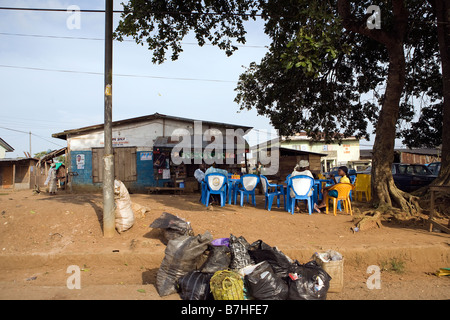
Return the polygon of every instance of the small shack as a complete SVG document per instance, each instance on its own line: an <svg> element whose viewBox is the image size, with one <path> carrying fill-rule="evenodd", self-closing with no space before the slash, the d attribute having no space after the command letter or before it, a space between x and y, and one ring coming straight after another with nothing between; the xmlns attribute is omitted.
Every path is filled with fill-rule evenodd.
<svg viewBox="0 0 450 320"><path fill-rule="evenodd" d="M300 150L282 147L278 147L279 153L278 170L276 174L266 176L271 180L284 181L287 175L291 174L297 164L302 160L307 160L309 163L309 168L313 175L318 175L321 171L321 158L327 156L326 154ZM258 152L267 148L265 145L264 148L260 148L260 145L251 148L253 152ZM271 154L271 149L267 150L269 158ZM260 161L257 157L256 159L251 159L255 162ZM260 173L264 174L264 168L262 168Z"/></svg>
<svg viewBox="0 0 450 320"><path fill-rule="evenodd" d="M12 190L33 189L36 184L38 184L41 179L41 174L40 170L37 170L36 165L39 159L33 158L4 158L0 160L0 189Z"/></svg>
<svg viewBox="0 0 450 320"><path fill-rule="evenodd" d="M191 137L200 136L202 145L200 153L205 152L205 146L214 142L225 144L228 136L234 134L239 135L252 129L252 127L171 116L157 113L140 117L116 121L112 122L115 178L122 181L130 192L146 192L151 188L175 187L177 183L182 183L187 191L197 188L198 184L192 174L199 164L181 166L173 164L171 157L171 150L180 143L171 140L173 135L179 137L178 132L186 134ZM51 135L67 141L67 153L66 162L68 169L68 184L70 189L76 192L101 191L103 180L104 132L103 123L92 126L69 130ZM236 160L231 164L227 164L229 169L239 166ZM191 143L192 149L195 155L196 144ZM236 154L231 155L237 160Z"/></svg>
<svg viewBox="0 0 450 320"><path fill-rule="evenodd" d="M298 150L281 147L279 149L280 156L279 163L279 173L275 178L279 180L284 180L287 175L291 174L297 164L302 160L307 160L309 163L309 169L313 174L318 175L321 171L321 157L325 157L327 155L325 154Z"/></svg>
<svg viewBox="0 0 450 320"><path fill-rule="evenodd" d="M441 161L441 151L439 148L433 149L424 148L416 149L410 149L404 148L406 149L394 149L394 162L406 163L411 164L426 164L434 162L437 162Z"/></svg>

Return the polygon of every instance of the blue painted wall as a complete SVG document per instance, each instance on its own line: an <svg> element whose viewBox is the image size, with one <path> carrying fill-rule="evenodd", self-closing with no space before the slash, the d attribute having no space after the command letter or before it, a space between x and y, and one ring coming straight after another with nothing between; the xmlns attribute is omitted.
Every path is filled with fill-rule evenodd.
<svg viewBox="0 0 450 320"><path fill-rule="evenodd" d="M71 167L70 171L74 173L72 177L72 187L74 191L81 190L86 190L84 191L102 189L102 183L93 183L92 176L92 151L70 151ZM170 181L170 179L156 181L154 178L153 159L149 160L141 160L141 152L137 152L136 157L136 165L137 181L124 182L129 190L133 192L146 192L145 187L158 186L163 186L163 184ZM84 169L78 169L77 167L76 156L83 153L85 160Z"/></svg>

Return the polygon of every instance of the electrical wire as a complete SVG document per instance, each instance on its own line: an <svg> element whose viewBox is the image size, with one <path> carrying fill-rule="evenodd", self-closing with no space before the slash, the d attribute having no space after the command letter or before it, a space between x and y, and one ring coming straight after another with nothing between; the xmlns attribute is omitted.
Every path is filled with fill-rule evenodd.
<svg viewBox="0 0 450 320"><path fill-rule="evenodd" d="M251 13L229 13L207 12L193 12L185 11L187 12L177 11L156 11L147 13L152 14L158 13L156 14L173 15L212 15L233 16L259 17L263 14ZM75 12L73 11L84 13L105 13L105 10L99 9L82 9L72 10L68 9L48 8L30 8L8 7L0 7L0 10L26 11L54 12ZM113 10L113 13L125 13L125 10Z"/></svg>
<svg viewBox="0 0 450 320"><path fill-rule="evenodd" d="M77 37L64 36L44 35L32 34L10 33L4 32L0 32L0 35L9 36L18 36L27 37L46 38L59 39L76 40L83 40L100 41L104 41L104 39L102 38ZM245 48L268 49L268 46L248 45L242 45L237 44L234 46L238 47ZM188 42L181 42L182 45L198 45L198 43ZM128 39L124 39L123 42L131 42L135 43L135 40ZM213 44L205 43L204 45L210 46L214 46ZM114 41L121 42L123 41L121 41L114 39Z"/></svg>
<svg viewBox="0 0 450 320"><path fill-rule="evenodd" d="M192 81L214 82L223 83L237 83L237 81L222 80L216 79L208 79L190 78L172 77L156 76L144 75L122 74L113 74L113 76L122 77L148 78L157 79L169 80ZM19 69L39 71L57 72L64 73L71 73L82 74L99 75L104 76L103 72L78 71L74 70L54 69L40 68L34 67L18 66L4 65L0 65L1 68L6 68Z"/></svg>
<svg viewBox="0 0 450 320"><path fill-rule="evenodd" d="M58 144L46 139L45 138L38 135L34 134L30 131L31 132L27 132L19 130L8 128L0 126L0 129L3 129L16 132L23 133L28 135L32 134L31 135L41 139L58 146L63 147L65 147L59 144Z"/></svg>

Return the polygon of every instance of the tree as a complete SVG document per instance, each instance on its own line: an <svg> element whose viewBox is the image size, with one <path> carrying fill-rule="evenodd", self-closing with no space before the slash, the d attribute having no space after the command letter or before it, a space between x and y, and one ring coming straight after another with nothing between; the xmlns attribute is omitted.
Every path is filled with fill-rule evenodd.
<svg viewBox="0 0 450 320"><path fill-rule="evenodd" d="M415 112L409 97L434 94L437 90L428 90L425 83L442 83L439 68L436 25L428 22L432 14L430 4L419 0L392 0L381 2L381 29L368 29L367 21L372 15L366 11L373 2L341 0L315 1L299 0L294 2L287 0L255 1L238 0L208 1L155 1L132 0L125 7L124 13L116 31L116 37L131 36L140 44L146 42L153 53L153 62L162 63L170 46L174 60L182 50L180 42L189 31L193 31L200 46L209 41L225 50L229 56L236 49L231 39L245 44L245 31L242 22L259 15L265 22L265 32L271 37L272 42L268 53L259 64L253 62L241 77L238 85L236 101L244 108L255 108L259 114L268 116L275 127L285 136L303 130L310 136L324 138L328 141L341 139L347 136L368 137L368 125L371 121L376 127L373 161L372 180L374 200L377 205L397 206L412 213L418 208L414 198L395 187L391 172L394 144L402 121L410 121ZM372 99L361 97L369 92L373 95Z"/></svg>
<svg viewBox="0 0 450 320"><path fill-rule="evenodd" d="M255 107L260 113L270 117L275 126L285 128L287 132L307 128L306 132L312 136L322 131L328 139L354 134L358 137L367 135L367 121L371 121L376 128L372 172L372 185L375 205L396 206L409 213L414 213L419 208L416 199L410 195L397 189L392 178L391 169L395 139L400 133L401 121L411 121L415 109L409 97L430 96L431 100L438 99L441 81L435 24L429 24L431 14L430 6L420 1L400 1L387 1L381 9L381 29L371 29L367 27L369 1L352 2L340 0L321 6L318 2L312 16L294 18L302 22L300 27L291 22L293 29L286 32L287 19L276 19L277 15L272 15L274 22L265 24L272 26L271 33L274 40L271 50L259 65L253 64L241 78L238 88L237 101L245 108ZM361 94L374 93L375 101L361 101ZM304 2L304 10L310 10L309 3ZM279 49L284 46L288 48L281 55ZM438 84L436 88L429 88L429 83ZM315 23L308 24L310 17ZM295 34L296 27L302 31ZM282 7L280 0L277 7ZM323 63L317 64L317 59Z"/></svg>
<svg viewBox="0 0 450 320"><path fill-rule="evenodd" d="M441 170L439 176L433 183L435 185L450 185L450 144L447 142L450 141L450 3L446 0L429 0L432 6L437 19L437 30L440 54L442 64L443 86L443 98L444 100L442 106L442 144Z"/></svg>
<svg viewBox="0 0 450 320"><path fill-rule="evenodd" d="M429 0L434 15L437 23L437 41L439 45L439 55L441 63L442 75L442 83L435 78L428 82L422 79L416 80L421 82L423 86L427 87L435 93L430 95L431 103L423 108L419 119L412 124L411 128L404 130L402 134L405 143L410 147L426 147L433 148L442 145L441 154L442 162L440 174L431 185L450 185L450 147L448 143L443 143L450 140L450 2L443 0ZM436 72L440 73L440 69Z"/></svg>

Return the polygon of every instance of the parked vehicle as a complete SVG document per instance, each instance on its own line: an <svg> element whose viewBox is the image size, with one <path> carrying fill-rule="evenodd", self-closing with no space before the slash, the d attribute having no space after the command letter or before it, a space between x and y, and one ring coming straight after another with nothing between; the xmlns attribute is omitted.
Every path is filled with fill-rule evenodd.
<svg viewBox="0 0 450 320"><path fill-rule="evenodd" d="M419 164L412 164L394 163L392 166L392 173L395 185L401 190L406 192L410 192L418 189L431 183L436 177L428 168L427 166Z"/></svg>
<svg viewBox="0 0 450 320"><path fill-rule="evenodd" d="M339 177L338 172L338 168L340 167L333 167L329 172L325 172L324 175L327 179L330 179L332 175L336 181L337 182L336 178ZM348 170L348 174L352 180L351 176L356 176L357 174L356 170L354 169L349 168ZM354 182L354 179L353 180Z"/></svg>
<svg viewBox="0 0 450 320"><path fill-rule="evenodd" d="M436 176L440 174L439 173L441 168L441 162L434 162L427 165L427 166L430 171Z"/></svg>
<svg viewBox="0 0 450 320"><path fill-rule="evenodd" d="M371 174L371 166L368 166L367 168L361 171L357 171L356 174Z"/></svg>
<svg viewBox="0 0 450 320"><path fill-rule="evenodd" d="M329 172L325 172L324 175L328 180L331 176L331 175L336 176L338 175L338 168L340 167L333 167Z"/></svg>

